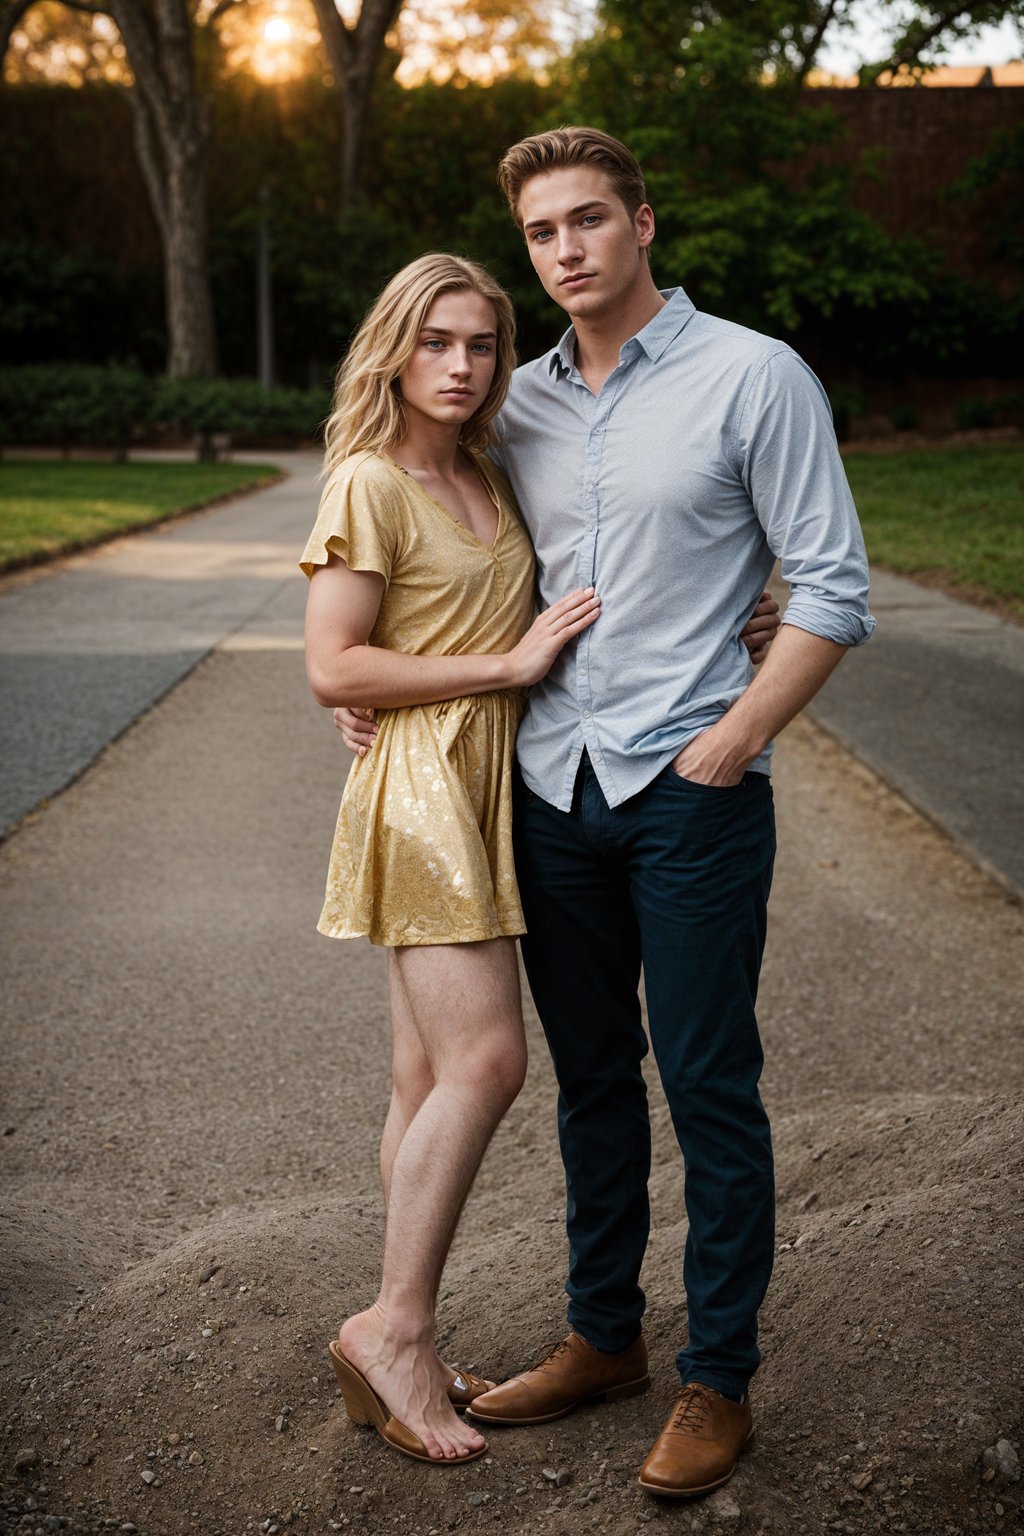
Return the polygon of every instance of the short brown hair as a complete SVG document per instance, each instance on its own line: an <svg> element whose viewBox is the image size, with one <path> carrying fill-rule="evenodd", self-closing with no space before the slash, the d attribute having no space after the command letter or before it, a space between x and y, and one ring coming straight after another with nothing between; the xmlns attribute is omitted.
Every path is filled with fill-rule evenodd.
<svg viewBox="0 0 1024 1536"><path fill-rule="evenodd" d="M618 140L598 129L578 126L564 126L525 139L508 149L499 164L498 183L506 197L514 220L521 226L519 203L523 186L535 176L559 169L581 165L594 166L606 173L631 217L648 201L642 170L630 150Z"/></svg>

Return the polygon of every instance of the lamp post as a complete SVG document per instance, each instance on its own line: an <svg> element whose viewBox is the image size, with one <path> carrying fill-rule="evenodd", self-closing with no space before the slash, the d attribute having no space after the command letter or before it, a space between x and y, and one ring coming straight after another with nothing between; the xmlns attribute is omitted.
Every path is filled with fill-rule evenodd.
<svg viewBox="0 0 1024 1536"><path fill-rule="evenodd" d="M269 188L265 182L261 187L259 196L260 210L257 256L257 308L258 374L260 384L266 389L273 388L274 374L273 299L272 294L269 228Z"/></svg>

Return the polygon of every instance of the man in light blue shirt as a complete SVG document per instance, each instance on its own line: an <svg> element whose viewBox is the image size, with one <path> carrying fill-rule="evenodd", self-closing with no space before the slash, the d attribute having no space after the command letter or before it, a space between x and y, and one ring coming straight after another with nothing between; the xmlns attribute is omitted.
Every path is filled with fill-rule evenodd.
<svg viewBox="0 0 1024 1536"><path fill-rule="evenodd" d="M619 351L616 365L595 396L579 372L572 328L550 354L518 370L499 422L503 437L496 456L508 474L538 555L540 605L546 607L572 588L594 586L602 598L601 622L583 633L534 688L517 743L525 783L548 802L568 812L584 748L609 806L615 807L644 788L694 736L714 725L747 688L753 673L740 635L778 556L792 592L784 622L849 647L870 633L863 548L823 389L790 347L697 311L681 288L659 294L662 307ZM768 773L771 743L746 766Z"/></svg>
<svg viewBox="0 0 1024 1536"><path fill-rule="evenodd" d="M498 175L543 286L573 321L554 352L516 371L496 455L509 476L535 547L542 607L574 587L596 587L602 614L533 689L516 748L521 772L513 821L517 872L528 930L522 952L559 1081L559 1134L567 1178L570 1334L533 1369L476 1399L470 1412L485 1423L546 1423L585 1401L630 1395L649 1386L639 1275L648 1235L649 1121L641 1061L647 1049L637 994L642 963L651 1040L686 1166L688 1342L676 1357L683 1389L641 1472L641 1486L664 1496L697 1495L728 1479L753 1427L747 1385L759 1361L755 1319L769 1279L775 1239L771 1136L757 1088L762 1059L754 1008L775 842L769 774L772 739L813 696L846 651L870 636L865 551L820 383L788 346L697 311L681 289L657 291L647 261L655 226L639 167L625 146L595 130L574 128L534 136L507 152ZM777 557L792 591L782 628L756 678L739 635Z"/></svg>

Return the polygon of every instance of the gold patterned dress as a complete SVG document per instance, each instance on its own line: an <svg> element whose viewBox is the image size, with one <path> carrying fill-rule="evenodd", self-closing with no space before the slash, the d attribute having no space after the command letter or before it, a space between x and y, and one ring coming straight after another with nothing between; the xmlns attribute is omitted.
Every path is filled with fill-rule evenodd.
<svg viewBox="0 0 1024 1536"><path fill-rule="evenodd" d="M467 942L514 935L525 930L514 873L511 839L511 771L515 737L526 696L522 689L377 711L378 737L364 758L355 759L345 786L336 829L319 932L338 938L369 937L373 943L390 946ZM453 655L508 652L531 626L534 610L534 561L506 479L484 456L472 455L475 466L498 511L497 536L490 550L398 465L372 452L352 455L330 476L300 565L308 576L334 552L354 570L373 570L384 576L386 588L368 644L411 654Z"/></svg>

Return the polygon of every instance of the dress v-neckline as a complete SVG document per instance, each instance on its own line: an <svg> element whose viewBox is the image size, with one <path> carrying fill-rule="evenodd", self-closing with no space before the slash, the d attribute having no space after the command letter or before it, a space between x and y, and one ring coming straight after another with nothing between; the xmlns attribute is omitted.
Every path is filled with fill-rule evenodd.
<svg viewBox="0 0 1024 1536"><path fill-rule="evenodd" d="M426 500L444 514L448 521L468 535L482 549L493 557L502 532L503 520L503 511L501 503L485 475L479 468L475 459L469 459L473 470L495 508L498 516L493 544L488 545L465 523L455 516L448 507L429 492L410 471L385 454L379 453L379 457L396 472L412 483Z"/></svg>

